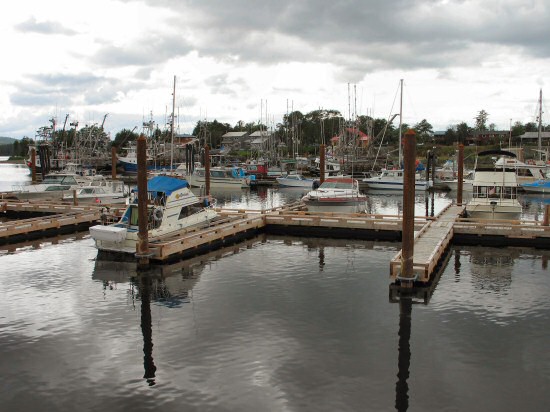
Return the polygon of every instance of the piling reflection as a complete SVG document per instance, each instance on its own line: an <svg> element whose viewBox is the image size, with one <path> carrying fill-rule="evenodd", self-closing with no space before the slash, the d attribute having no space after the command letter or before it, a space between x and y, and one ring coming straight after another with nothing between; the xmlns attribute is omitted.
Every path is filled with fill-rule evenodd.
<svg viewBox="0 0 550 412"><path fill-rule="evenodd" d="M150 303L151 301L151 290L153 279L148 273L142 273L139 280L141 297L141 328L143 336L144 368L144 373L143 378L145 379L149 386L155 385L155 376L156 368L152 355L153 351L152 330L152 320Z"/></svg>
<svg viewBox="0 0 550 412"><path fill-rule="evenodd" d="M98 254L93 271L92 278L101 282L105 295L111 290L118 289L120 284L127 284L131 305L135 308L136 301L140 302L141 312L140 325L143 337L143 357L144 373L143 377L149 386L155 386L157 368L154 362L153 351L153 338L151 304L161 305L170 309L180 307L190 302L192 289L198 282L203 271L210 263L228 255L238 253L254 244L266 240L264 235L202 255L183 260L160 265L152 265L145 270L139 270L136 261L115 261L108 259L109 255Z"/></svg>
<svg viewBox="0 0 550 412"><path fill-rule="evenodd" d="M411 289L402 288L399 284L390 284L389 291L389 302L399 304L398 352L398 365L397 380L395 388L395 409L400 412L407 411L409 406L409 391L408 380L410 376L410 366L411 356L410 343L412 324L412 310L413 304L428 304L436 288L442 273L450 258L451 253L447 252L444 256L438 270L437 270L429 283L422 285L416 285Z"/></svg>

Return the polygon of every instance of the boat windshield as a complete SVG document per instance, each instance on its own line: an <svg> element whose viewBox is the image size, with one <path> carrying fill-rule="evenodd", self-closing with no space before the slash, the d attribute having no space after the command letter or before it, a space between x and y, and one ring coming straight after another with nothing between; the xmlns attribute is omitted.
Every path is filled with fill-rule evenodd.
<svg viewBox="0 0 550 412"><path fill-rule="evenodd" d="M352 184L343 182L337 182L325 181L320 185L319 189L353 189L353 188Z"/></svg>

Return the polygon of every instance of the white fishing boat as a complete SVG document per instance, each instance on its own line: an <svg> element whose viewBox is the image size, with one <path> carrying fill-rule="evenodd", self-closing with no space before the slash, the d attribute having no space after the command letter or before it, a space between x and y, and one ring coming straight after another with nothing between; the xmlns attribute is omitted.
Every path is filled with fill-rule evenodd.
<svg viewBox="0 0 550 412"><path fill-rule="evenodd" d="M503 168L498 169L494 166L492 167L476 167L473 185L472 199L466 204L466 212L468 217L484 219L519 219L523 208L517 198L518 184L515 170ZM514 157L514 153L498 150L481 151L477 156L494 155L500 155Z"/></svg>
<svg viewBox="0 0 550 412"><path fill-rule="evenodd" d="M129 190L123 181L109 180L100 175L95 175L88 185L76 189L77 200L79 203L114 204L126 203L129 195ZM63 200L68 201L74 201L74 190L72 193L63 195Z"/></svg>
<svg viewBox="0 0 550 412"><path fill-rule="evenodd" d="M147 208L147 215L148 235L149 239L165 235L174 234L184 229L199 225L206 224L219 215L214 209L215 204L206 198L199 198L192 193L187 181L169 176L156 176L148 181L147 196L148 203ZM141 195L136 192L136 197L131 202L118 222L108 225L98 225L90 227L90 235L95 240L96 246L99 250L128 253L136 253L138 241L138 209L137 196Z"/></svg>
<svg viewBox="0 0 550 412"><path fill-rule="evenodd" d="M362 182L366 186L368 190L396 190L403 191L404 187L404 169L398 169L392 170L388 169L382 169L380 173L373 177L368 177L363 179ZM421 179L419 174L416 174L415 181L415 191L425 191L429 189L430 185L428 181Z"/></svg>
<svg viewBox="0 0 550 412"><path fill-rule="evenodd" d="M463 191L470 192L473 190L473 184L475 175L475 171L469 171L464 175L463 180ZM451 180L445 181L445 183L450 190L453 191L457 191L458 189L458 183L459 183L458 179L455 179Z"/></svg>
<svg viewBox="0 0 550 412"><path fill-rule="evenodd" d="M253 177L247 175L245 170L241 167L235 166L215 166L210 168L209 177L210 175L210 188L229 188L233 187L238 188L245 188L250 187L250 184ZM204 187L206 184L206 172L204 167L197 167L191 174L186 177L190 185L194 187Z"/></svg>
<svg viewBox="0 0 550 412"><path fill-rule="evenodd" d="M83 176L73 173L54 172L45 176L42 182L35 184L19 185L13 186L11 194L21 200L34 200L39 199L44 200L48 199L55 200L62 200L64 195L72 194L73 190L78 189L82 187L90 182L91 177Z"/></svg>
<svg viewBox="0 0 550 412"><path fill-rule="evenodd" d="M276 178L276 180L280 186L287 187L301 188L308 189L312 189L315 181L314 179L304 177L302 174L297 173L295 174L289 174L284 176L280 176Z"/></svg>
<svg viewBox="0 0 550 412"><path fill-rule="evenodd" d="M363 213L366 209L366 205L367 197L360 192L359 188L359 184L356 179L344 177L329 177L316 189L307 193L302 199L308 210L308 211L319 212Z"/></svg>

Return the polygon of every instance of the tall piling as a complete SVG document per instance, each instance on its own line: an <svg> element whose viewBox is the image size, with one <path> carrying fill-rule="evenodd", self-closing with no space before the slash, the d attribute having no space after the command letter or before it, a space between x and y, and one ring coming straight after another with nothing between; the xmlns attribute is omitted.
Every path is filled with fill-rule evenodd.
<svg viewBox="0 0 550 412"><path fill-rule="evenodd" d="M325 178L325 167L326 169L325 162L325 156L326 148L325 144L321 144L320 147L320 181L321 185L324 182Z"/></svg>
<svg viewBox="0 0 550 412"><path fill-rule="evenodd" d="M404 136L404 179L403 202L402 237L401 266L401 272L400 279L403 287L410 288L413 286L414 276L413 269L414 235L415 183L416 136L414 130L408 130Z"/></svg>
<svg viewBox="0 0 550 412"><path fill-rule="evenodd" d="M33 148L31 150L31 166L32 178L32 182L33 184L36 183L36 150L37 149Z"/></svg>
<svg viewBox="0 0 550 412"><path fill-rule="evenodd" d="M111 165L112 163L111 172L111 176L113 180L116 180L117 175L116 171L117 157L117 151L115 146L112 146L111 149Z"/></svg>
<svg viewBox="0 0 550 412"><path fill-rule="evenodd" d="M136 255L138 259L138 265L144 267L148 266L149 262L148 231L148 212L147 207L148 203L147 176L146 139L142 133L137 140L137 175L138 197L138 239Z"/></svg>
<svg viewBox="0 0 550 412"><path fill-rule="evenodd" d="M209 197L210 195L210 157L209 153L210 149L208 145L206 145L204 149L204 153L205 173L205 196Z"/></svg>
<svg viewBox="0 0 550 412"><path fill-rule="evenodd" d="M545 205L545 211L543 221L543 225L545 226L549 226L550 224L550 205Z"/></svg>
<svg viewBox="0 0 550 412"><path fill-rule="evenodd" d="M458 170L457 177L458 181L457 190L457 205L462 206L463 200L463 181L464 159L464 146L461 142L458 146Z"/></svg>

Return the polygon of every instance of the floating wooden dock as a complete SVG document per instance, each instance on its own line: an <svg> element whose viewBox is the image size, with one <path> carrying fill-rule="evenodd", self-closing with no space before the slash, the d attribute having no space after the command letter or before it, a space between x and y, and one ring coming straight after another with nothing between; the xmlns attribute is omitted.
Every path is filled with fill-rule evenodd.
<svg viewBox="0 0 550 412"><path fill-rule="evenodd" d="M415 277L415 281L424 282L428 282L437 265L448 248L453 238L454 231L453 230L454 224L464 213L465 206L449 206L440 213L436 219L425 224L423 228L415 234L413 261L413 273ZM402 260L402 253L401 251L390 261L390 279L397 280L401 274Z"/></svg>
<svg viewBox="0 0 550 412"><path fill-rule="evenodd" d="M84 230L98 221L101 216L101 208L92 206L74 206L67 204L41 203L37 203L14 201L5 201L0 203L0 212L7 214L27 214L34 217L23 219L18 219L0 223L0 243L7 243L18 242L23 240L56 235L73 231Z"/></svg>
<svg viewBox="0 0 550 412"><path fill-rule="evenodd" d="M312 213L306 211L301 203L297 202L267 210L217 209L220 217L206 226L186 229L173 234L149 239L149 248L152 255L151 260L161 263L193 256L254 236L260 232L272 234L348 239L400 241L403 228L402 217L397 215ZM461 218L465 206L450 205L435 217L415 217L414 224L415 236L413 262L415 281L422 283L428 282L444 258L451 243L499 246L523 246L550 249L550 227L535 221L478 220ZM75 206L67 204L39 203L4 201L0 203L0 212L23 212L41 214L43 216L0 223L0 243L13 243L23 239L50 236L77 230L83 230L101 220L101 207L93 205ZM401 265L401 251L390 261L390 277L394 282L399 280Z"/></svg>

